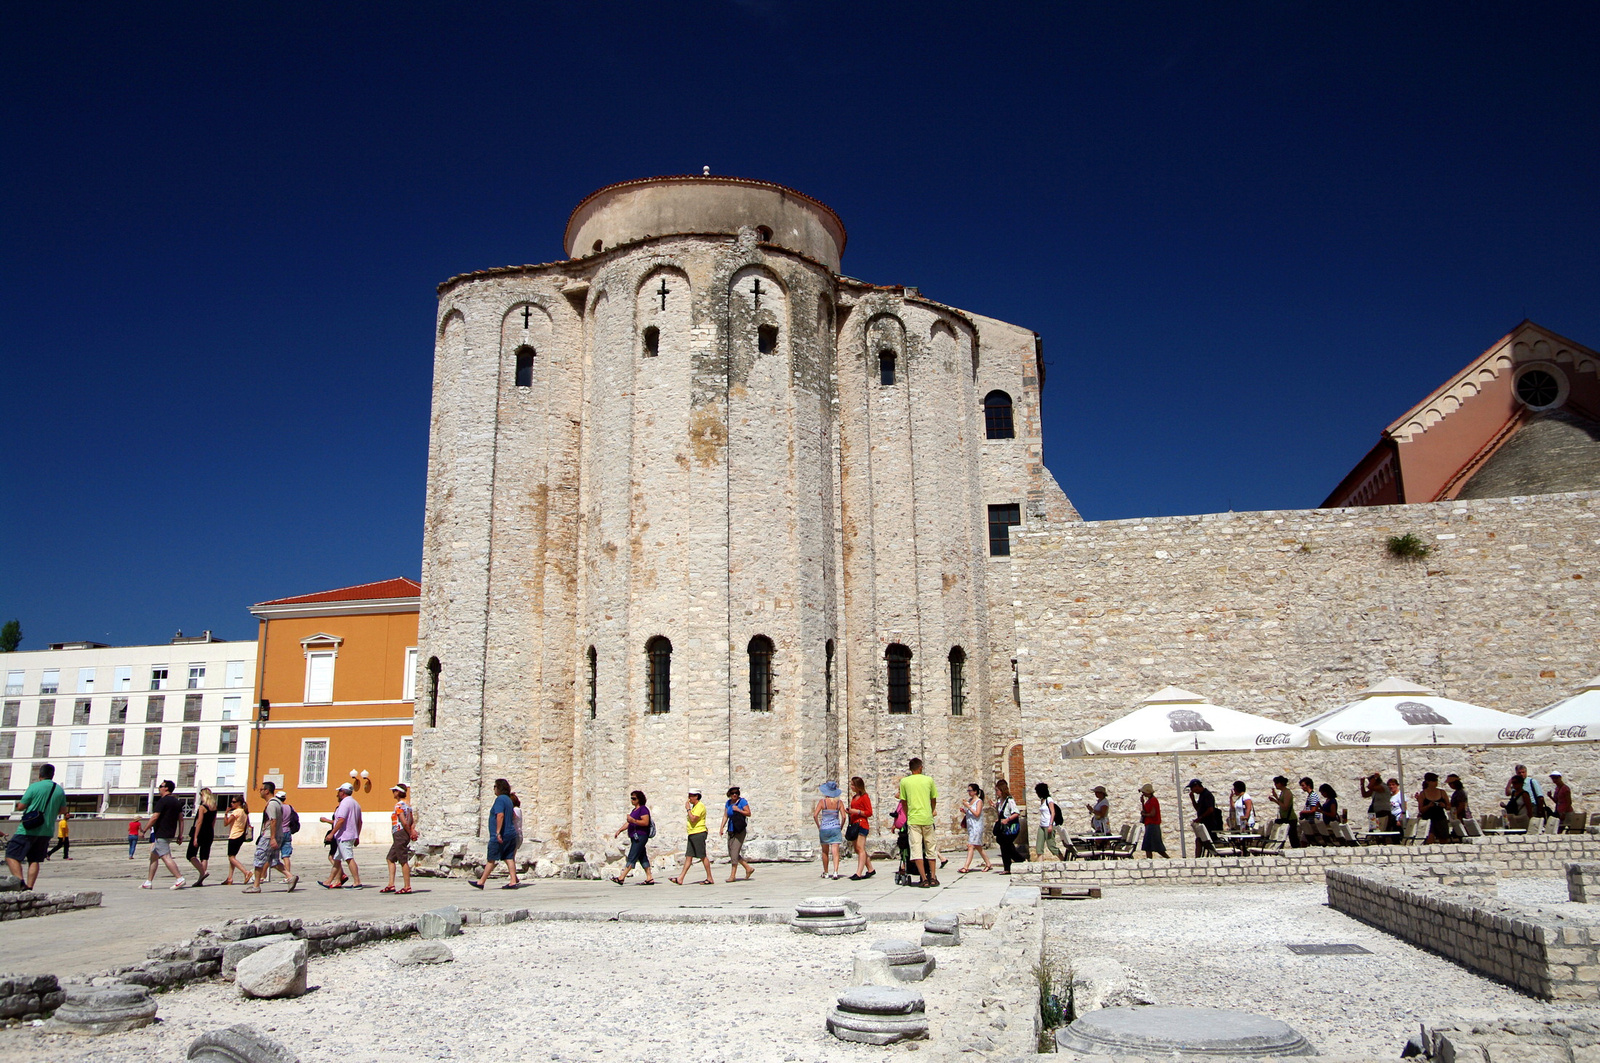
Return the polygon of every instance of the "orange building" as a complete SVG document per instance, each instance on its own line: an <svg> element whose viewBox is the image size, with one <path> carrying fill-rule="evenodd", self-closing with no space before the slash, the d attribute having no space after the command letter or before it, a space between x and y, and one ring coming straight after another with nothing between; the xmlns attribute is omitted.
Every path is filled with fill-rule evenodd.
<svg viewBox="0 0 1600 1063"><path fill-rule="evenodd" d="M256 698L250 779L272 781L287 793L309 830L336 806L337 787L352 781L364 813L364 841L388 840L389 787L398 780L409 784L420 587L414 579L396 579L264 602L250 608L259 621Z"/></svg>

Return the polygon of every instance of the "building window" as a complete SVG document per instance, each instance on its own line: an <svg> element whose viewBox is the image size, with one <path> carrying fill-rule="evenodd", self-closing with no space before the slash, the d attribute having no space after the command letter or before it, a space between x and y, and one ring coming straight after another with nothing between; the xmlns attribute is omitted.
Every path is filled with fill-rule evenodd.
<svg viewBox="0 0 1600 1063"><path fill-rule="evenodd" d="M0 711L0 726L9 727L15 727L19 725L20 701L6 701Z"/></svg>
<svg viewBox="0 0 1600 1063"><path fill-rule="evenodd" d="M121 756L124 752L124 740L125 732L121 729L112 729L107 732L103 756Z"/></svg>
<svg viewBox="0 0 1600 1063"><path fill-rule="evenodd" d="M91 699L77 699L74 704L73 719L74 724L84 725L90 723Z"/></svg>
<svg viewBox="0 0 1600 1063"><path fill-rule="evenodd" d="M231 688L242 687L246 685L245 669L246 661L230 661L226 663L225 686Z"/></svg>
<svg viewBox="0 0 1600 1063"><path fill-rule="evenodd" d="M306 657L306 679L304 700L306 704L330 704L333 700L333 690L335 654L331 652L307 652Z"/></svg>
<svg viewBox="0 0 1600 1063"><path fill-rule="evenodd" d="M427 665L429 676L428 709L428 726L434 728L437 724L437 715L440 679L442 668L441 661L435 656L431 656Z"/></svg>
<svg viewBox="0 0 1600 1063"><path fill-rule="evenodd" d="M82 762L69 762L67 765L63 785L64 789L81 789L83 785L84 766Z"/></svg>
<svg viewBox="0 0 1600 1063"><path fill-rule="evenodd" d="M911 708L910 672L911 651L904 645L896 643L888 647L885 654L888 682L888 711L893 714L910 714Z"/></svg>
<svg viewBox="0 0 1600 1063"><path fill-rule="evenodd" d="M329 740L325 738L302 739L299 778L300 788L321 788L327 785L327 768Z"/></svg>
<svg viewBox="0 0 1600 1063"><path fill-rule="evenodd" d="M119 788L121 784L121 762L113 760L104 762L102 776L103 786L109 789Z"/></svg>
<svg viewBox="0 0 1600 1063"><path fill-rule="evenodd" d="M756 234L760 242L771 243L773 236L773 230L767 226L763 225L756 227Z"/></svg>
<svg viewBox="0 0 1600 1063"><path fill-rule="evenodd" d="M43 672L39 694L44 695L52 695L59 692L60 669L47 669Z"/></svg>
<svg viewBox="0 0 1600 1063"><path fill-rule="evenodd" d="M205 663L196 663L190 665L188 669L187 689L199 689L203 687L206 670Z"/></svg>
<svg viewBox="0 0 1600 1063"><path fill-rule="evenodd" d="M165 696L150 696L147 700L145 723L163 723Z"/></svg>
<svg viewBox="0 0 1600 1063"><path fill-rule="evenodd" d="M192 755L198 753L199 737L200 728L196 727L183 727L180 734L180 755Z"/></svg>
<svg viewBox="0 0 1600 1063"><path fill-rule="evenodd" d="M235 759L219 759L216 763L216 784L218 788L229 787L236 785L235 777L237 769Z"/></svg>
<svg viewBox="0 0 1600 1063"><path fill-rule="evenodd" d="M68 756L76 756L80 757L88 755L88 732L75 731L69 733L69 741Z"/></svg>
<svg viewBox="0 0 1600 1063"><path fill-rule="evenodd" d="M180 760L178 777L176 783L179 788L191 788L195 786L197 781L197 760Z"/></svg>
<svg viewBox="0 0 1600 1063"><path fill-rule="evenodd" d="M242 695L224 697L221 720L229 720L242 719Z"/></svg>
<svg viewBox="0 0 1600 1063"><path fill-rule="evenodd" d="M47 731L40 731L35 733L34 742L33 756L37 758L49 757L49 751L51 732Z"/></svg>
<svg viewBox="0 0 1600 1063"><path fill-rule="evenodd" d="M772 708L772 658L774 646L771 640L763 635L756 635L748 643L750 709L754 712L770 712Z"/></svg>
<svg viewBox="0 0 1600 1063"><path fill-rule="evenodd" d="M238 752L238 741L239 729L236 725L231 727L222 727L220 731L219 746L218 752L222 754L230 754Z"/></svg>
<svg viewBox="0 0 1600 1063"><path fill-rule="evenodd" d="M890 386L896 383L896 356L894 352L887 350L882 350L878 357L880 376L880 385L885 386Z"/></svg>
<svg viewBox="0 0 1600 1063"><path fill-rule="evenodd" d="M405 652L402 696L402 700L408 702L415 702L415 689L416 671L418 663L418 647L410 647Z"/></svg>
<svg viewBox="0 0 1600 1063"><path fill-rule="evenodd" d="M167 689L169 674L169 666L153 666L150 672L150 690L163 690Z"/></svg>
<svg viewBox="0 0 1600 1063"><path fill-rule="evenodd" d="M115 724L127 722L128 698L112 698L108 722Z"/></svg>
<svg viewBox="0 0 1600 1063"><path fill-rule="evenodd" d="M956 716L964 716L965 698L965 688L964 671L966 656L963 649L958 646L951 649L948 660L949 672L951 715Z"/></svg>
<svg viewBox="0 0 1600 1063"><path fill-rule="evenodd" d="M148 756L156 756L160 754L160 747L161 731L156 728L147 728L143 733L142 754Z"/></svg>
<svg viewBox="0 0 1600 1063"><path fill-rule="evenodd" d="M6 673L5 695L19 695L23 693L24 677L24 670L11 670Z"/></svg>
<svg viewBox="0 0 1600 1063"><path fill-rule="evenodd" d="M82 668L78 669L77 693L92 693L94 689L95 674L96 670L92 668Z"/></svg>
<svg viewBox="0 0 1600 1063"><path fill-rule="evenodd" d="M647 643L649 713L660 714L670 712L670 678L672 645L665 636L654 636Z"/></svg>
<svg viewBox="0 0 1600 1063"><path fill-rule="evenodd" d="M114 673L114 690L120 692L129 691L131 687L132 673L132 666L116 666Z"/></svg>
<svg viewBox="0 0 1600 1063"><path fill-rule="evenodd" d="M49 727L54 725L55 699L46 699L39 702L37 707L36 726L43 727Z"/></svg>
<svg viewBox="0 0 1600 1063"><path fill-rule="evenodd" d="M763 355L770 354L776 350L778 335L778 329L774 326L761 324L758 328L758 352Z"/></svg>
<svg viewBox="0 0 1600 1063"><path fill-rule="evenodd" d="M525 345L518 348L515 353L515 385L519 387L531 387L533 382L533 372L536 356L536 352L533 347Z"/></svg>
<svg viewBox="0 0 1600 1063"><path fill-rule="evenodd" d="M591 645L587 650L588 672L588 707L590 720L597 718L597 695L598 661L596 648Z"/></svg>
<svg viewBox="0 0 1600 1063"><path fill-rule="evenodd" d="M832 712L834 707L834 671L835 643L833 639L825 640L825 712Z"/></svg>
<svg viewBox="0 0 1600 1063"><path fill-rule="evenodd" d="M0 759L8 759L14 757L16 733L7 731L0 734ZM9 779L9 769L5 778Z"/></svg>
<svg viewBox="0 0 1600 1063"><path fill-rule="evenodd" d="M159 762L155 760L143 760L140 767L139 788L146 789L155 784Z"/></svg>
<svg viewBox="0 0 1600 1063"><path fill-rule="evenodd" d="M997 390L989 393L984 400L986 435L988 439L1007 439L1014 438L1013 409L1011 397L1005 391Z"/></svg>
<svg viewBox="0 0 1600 1063"><path fill-rule="evenodd" d="M188 722L197 722L201 721L202 701L203 695L185 695L183 711L183 721Z"/></svg>
<svg viewBox="0 0 1600 1063"><path fill-rule="evenodd" d="M659 355L660 332L657 326L647 326L642 333L643 353L645 357L655 357Z"/></svg>
<svg viewBox="0 0 1600 1063"><path fill-rule="evenodd" d="M1532 409L1544 409L1556 406L1562 395L1562 381L1551 371L1541 368L1532 368L1523 372L1516 380L1515 389L1518 399Z"/></svg>
<svg viewBox="0 0 1600 1063"><path fill-rule="evenodd" d="M400 741L400 758L397 781L409 786L411 782L413 747L414 740L412 736L403 736Z"/></svg>
<svg viewBox="0 0 1600 1063"><path fill-rule="evenodd" d="M1021 524L1019 504L988 505L989 536L990 556L1010 556L1009 528Z"/></svg>
<svg viewBox="0 0 1600 1063"><path fill-rule="evenodd" d="M40 781L42 777L41 771L42 767L42 763L36 762L30 765L29 780L29 784Z"/></svg>

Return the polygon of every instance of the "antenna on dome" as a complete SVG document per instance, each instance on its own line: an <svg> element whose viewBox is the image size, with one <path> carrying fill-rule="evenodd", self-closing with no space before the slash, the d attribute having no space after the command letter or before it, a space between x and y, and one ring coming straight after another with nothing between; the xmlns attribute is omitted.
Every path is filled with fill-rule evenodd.
<svg viewBox="0 0 1600 1063"><path fill-rule="evenodd" d="M703 175L710 176L711 172L709 165L703 167Z"/></svg>

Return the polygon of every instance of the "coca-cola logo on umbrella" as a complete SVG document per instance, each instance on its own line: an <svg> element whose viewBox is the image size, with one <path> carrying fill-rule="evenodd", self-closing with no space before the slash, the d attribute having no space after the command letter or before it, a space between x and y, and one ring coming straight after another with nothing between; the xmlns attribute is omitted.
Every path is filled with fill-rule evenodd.
<svg viewBox="0 0 1600 1063"><path fill-rule="evenodd" d="M1349 732L1337 732L1335 736L1336 741L1357 744L1367 744L1371 742L1371 731L1351 731Z"/></svg>
<svg viewBox="0 0 1600 1063"><path fill-rule="evenodd" d="M1582 739L1587 737L1587 729L1586 725L1574 725L1570 727L1557 728L1554 733L1556 737L1563 739Z"/></svg>
<svg viewBox="0 0 1600 1063"><path fill-rule="evenodd" d="M1283 733L1256 735L1255 744L1259 747L1288 746L1290 741L1290 732L1281 732Z"/></svg>
<svg viewBox="0 0 1600 1063"><path fill-rule="evenodd" d="M1498 731L1497 736L1500 741L1526 741L1534 737L1534 730L1530 728L1506 728Z"/></svg>
<svg viewBox="0 0 1600 1063"><path fill-rule="evenodd" d="M1214 729L1198 711L1187 709L1178 709L1167 712L1168 721L1173 732L1182 732L1213 731Z"/></svg>
<svg viewBox="0 0 1600 1063"><path fill-rule="evenodd" d="M1132 738L1109 741L1105 743L1103 748L1107 751L1116 752L1132 752L1136 750L1137 746L1137 740Z"/></svg>
<svg viewBox="0 0 1600 1063"><path fill-rule="evenodd" d="M1395 706L1396 710L1407 724L1415 726L1430 725L1449 725L1451 721L1442 715L1433 708L1421 702L1409 701L1402 701Z"/></svg>

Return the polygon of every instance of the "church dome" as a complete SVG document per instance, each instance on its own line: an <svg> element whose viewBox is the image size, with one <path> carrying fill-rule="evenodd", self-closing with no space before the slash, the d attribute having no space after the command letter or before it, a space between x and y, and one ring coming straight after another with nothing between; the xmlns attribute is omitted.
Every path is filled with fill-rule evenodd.
<svg viewBox="0 0 1600 1063"><path fill-rule="evenodd" d="M742 227L757 230L762 241L805 255L838 272L847 237L843 223L830 208L805 194L773 183L736 177L681 175L632 180L606 186L586 197L574 210L565 229L564 248L569 258L581 257L650 237L683 234L737 234Z"/></svg>

